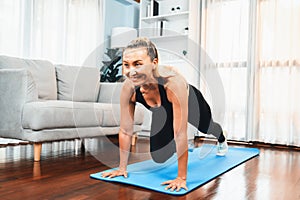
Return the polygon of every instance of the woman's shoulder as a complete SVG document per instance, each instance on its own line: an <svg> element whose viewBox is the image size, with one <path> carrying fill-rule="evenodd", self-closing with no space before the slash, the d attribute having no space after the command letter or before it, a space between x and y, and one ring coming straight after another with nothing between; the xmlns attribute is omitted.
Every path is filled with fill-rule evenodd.
<svg viewBox="0 0 300 200"><path fill-rule="evenodd" d="M183 77L179 75L177 76L175 76L167 78L164 85L165 90L169 101L172 102L174 98L176 99L180 96L184 96L185 92L186 94L187 83Z"/></svg>
<svg viewBox="0 0 300 200"><path fill-rule="evenodd" d="M161 78L165 81L164 82L165 87L177 87L183 85L181 84L186 85L186 81L185 79L179 71L175 67L171 66L159 66L159 70L158 70L160 77Z"/></svg>
<svg viewBox="0 0 300 200"><path fill-rule="evenodd" d="M163 65L159 65L157 71L159 76L163 78L166 78L175 76L179 74L178 70L172 66Z"/></svg>

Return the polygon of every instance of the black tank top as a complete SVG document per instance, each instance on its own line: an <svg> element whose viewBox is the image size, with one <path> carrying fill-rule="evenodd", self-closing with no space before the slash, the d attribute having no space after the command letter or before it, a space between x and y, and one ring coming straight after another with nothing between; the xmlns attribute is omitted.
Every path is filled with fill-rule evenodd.
<svg viewBox="0 0 300 200"><path fill-rule="evenodd" d="M140 91L140 87L136 87L135 91L136 93L136 101L144 105L148 109L152 112L152 119L150 135L150 150L153 160L160 163L164 162L173 155L176 151L176 146L174 140L173 116L173 110L172 103L168 101L167 95L164 86L164 82L163 78L158 78L158 87L161 101L161 105L157 107L152 107L147 104L141 92Z"/></svg>

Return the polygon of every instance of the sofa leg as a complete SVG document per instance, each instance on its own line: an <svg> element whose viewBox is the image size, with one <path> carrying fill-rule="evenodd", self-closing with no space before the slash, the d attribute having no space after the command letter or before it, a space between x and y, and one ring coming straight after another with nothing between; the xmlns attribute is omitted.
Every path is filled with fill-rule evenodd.
<svg viewBox="0 0 300 200"><path fill-rule="evenodd" d="M81 151L84 152L85 150L85 141L83 137L81 140L81 144L80 148L81 146Z"/></svg>
<svg viewBox="0 0 300 200"><path fill-rule="evenodd" d="M132 136L131 146L132 144L133 146L136 144L137 138L137 133L134 133Z"/></svg>
<svg viewBox="0 0 300 200"><path fill-rule="evenodd" d="M42 143L34 143L34 160L35 162L39 162L40 160L42 147Z"/></svg>

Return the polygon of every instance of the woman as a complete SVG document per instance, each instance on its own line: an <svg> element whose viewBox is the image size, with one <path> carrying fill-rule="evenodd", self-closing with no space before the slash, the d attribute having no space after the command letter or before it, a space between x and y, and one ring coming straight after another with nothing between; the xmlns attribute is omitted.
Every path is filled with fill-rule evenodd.
<svg viewBox="0 0 300 200"><path fill-rule="evenodd" d="M176 152L178 161L178 173L176 179L163 182L167 189L179 191L182 188L187 190L186 182L188 154L187 129L188 122L198 128L198 130L204 133L212 134L218 138L218 145L217 154L223 156L227 152L228 146L224 135L221 126L212 120L210 108L200 92L194 87L186 82L185 78L177 72L174 68L167 66L158 66L158 55L156 47L151 41L146 38L138 38L130 43L123 51L123 71L127 77L125 81L122 89L120 101L121 107L121 122L119 134L120 154L120 162L119 169L111 172L103 173L102 177L111 177L121 176L128 177L126 172L133 130L134 111L136 102L139 102L152 111L152 120L150 138L150 149L153 160L157 162L164 162Z"/></svg>

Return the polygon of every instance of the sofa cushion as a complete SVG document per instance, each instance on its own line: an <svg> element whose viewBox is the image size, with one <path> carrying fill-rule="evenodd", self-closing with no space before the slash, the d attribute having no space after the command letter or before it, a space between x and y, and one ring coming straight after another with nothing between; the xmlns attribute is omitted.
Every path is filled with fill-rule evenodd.
<svg viewBox="0 0 300 200"><path fill-rule="evenodd" d="M57 99L57 88L55 72L55 68L53 64L48 61L40 60L33 60L4 56L0 55L0 69L3 68L25 68L29 70L32 75L36 85L38 93L38 96L40 99L55 100Z"/></svg>
<svg viewBox="0 0 300 200"><path fill-rule="evenodd" d="M99 126L104 127L112 127L119 126L120 122L120 111L119 104L99 103L75 102L59 100L60 101L43 101L26 103L23 110L22 125L24 129L42 130L43 129L67 128L82 127L95 127ZM135 124L142 124L144 112L141 107L136 109L135 116Z"/></svg>
<svg viewBox="0 0 300 200"><path fill-rule="evenodd" d="M26 102L38 101L38 92L36 87L36 83L33 79L33 77L31 73L27 70L26 69L27 75L27 87Z"/></svg>
<svg viewBox="0 0 300 200"><path fill-rule="evenodd" d="M101 82L100 85L98 100L96 101L103 103L120 103L120 96L123 84L122 82L112 82L114 83L106 82Z"/></svg>
<svg viewBox="0 0 300 200"><path fill-rule="evenodd" d="M96 102L98 96L99 90L100 78L100 74L98 68L94 67L80 67L76 66L56 65L56 72L58 88L58 100L66 100L82 102Z"/></svg>

